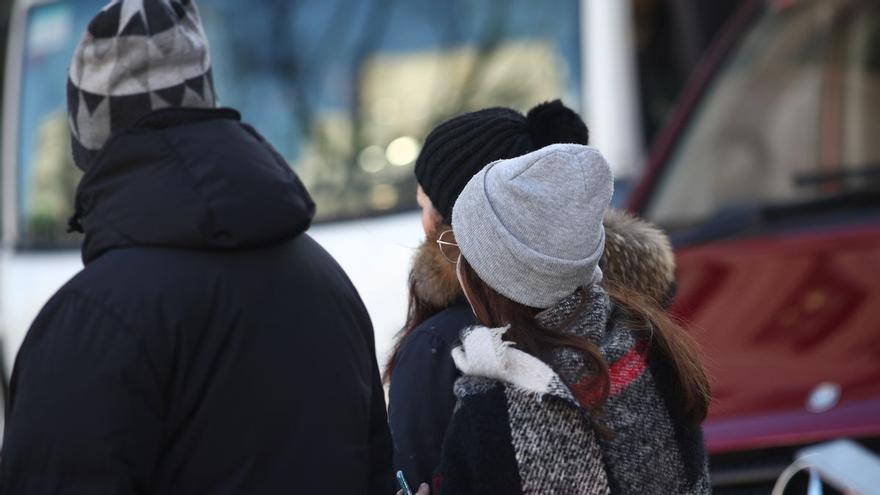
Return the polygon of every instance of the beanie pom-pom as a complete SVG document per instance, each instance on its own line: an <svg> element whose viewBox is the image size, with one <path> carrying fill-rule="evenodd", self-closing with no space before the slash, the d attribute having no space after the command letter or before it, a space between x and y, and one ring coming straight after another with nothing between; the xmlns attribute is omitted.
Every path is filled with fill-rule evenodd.
<svg viewBox="0 0 880 495"><path fill-rule="evenodd" d="M589 141L589 131L586 125L578 114L566 106L559 100L555 100L537 105L528 112L526 119L530 134L537 149L553 144L568 143L587 145Z"/></svg>

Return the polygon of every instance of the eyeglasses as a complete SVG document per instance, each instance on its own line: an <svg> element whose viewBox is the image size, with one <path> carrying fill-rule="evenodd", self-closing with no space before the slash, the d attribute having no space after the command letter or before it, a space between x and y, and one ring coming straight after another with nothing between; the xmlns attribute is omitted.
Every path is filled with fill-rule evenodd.
<svg viewBox="0 0 880 495"><path fill-rule="evenodd" d="M441 252L446 259L453 264L457 264L460 256L460 250L458 245L455 241L453 230L447 230L442 232L436 241Z"/></svg>

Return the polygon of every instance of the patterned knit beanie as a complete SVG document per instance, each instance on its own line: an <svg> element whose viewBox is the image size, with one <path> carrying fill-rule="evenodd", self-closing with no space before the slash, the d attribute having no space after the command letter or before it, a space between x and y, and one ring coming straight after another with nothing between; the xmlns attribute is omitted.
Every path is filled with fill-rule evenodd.
<svg viewBox="0 0 880 495"><path fill-rule="evenodd" d="M168 107L213 108L216 103L208 44L194 0L113 0L90 23L73 56L67 84L68 113L75 162L83 170L88 169L90 162L114 132L132 126L137 120L154 110Z"/></svg>
<svg viewBox="0 0 880 495"><path fill-rule="evenodd" d="M541 104L531 109L526 116L510 108L491 108L460 115L441 124L430 132L416 161L415 172L418 182L446 223L450 223L452 210L455 201L469 180L486 165L495 161L523 155L552 144L561 143L588 144L589 134L587 127L577 113L563 105L560 100Z"/></svg>

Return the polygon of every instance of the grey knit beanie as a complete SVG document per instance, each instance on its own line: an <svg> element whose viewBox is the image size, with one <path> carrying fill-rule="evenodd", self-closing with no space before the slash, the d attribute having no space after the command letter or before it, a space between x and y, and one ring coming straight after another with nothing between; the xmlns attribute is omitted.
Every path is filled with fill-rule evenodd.
<svg viewBox="0 0 880 495"><path fill-rule="evenodd" d="M603 252L605 236L602 220L613 193L613 177L608 163L598 150L592 147L573 144L556 144L519 157L495 162L487 166L470 180L453 207L452 226L462 254L483 281L499 293L516 302L535 308L547 308L574 292L578 287L600 282L602 277L598 264Z"/></svg>
<svg viewBox="0 0 880 495"><path fill-rule="evenodd" d="M95 16L77 47L70 65L67 87L67 99L74 158L77 165L84 170L113 133L130 126L151 111L168 107L213 108L216 104L208 45L195 0L113 0Z"/></svg>

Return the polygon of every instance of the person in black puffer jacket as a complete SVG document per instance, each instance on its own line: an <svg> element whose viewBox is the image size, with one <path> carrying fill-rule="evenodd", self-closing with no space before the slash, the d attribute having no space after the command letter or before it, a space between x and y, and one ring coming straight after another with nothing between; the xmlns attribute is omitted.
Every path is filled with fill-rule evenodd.
<svg viewBox="0 0 880 495"><path fill-rule="evenodd" d="M314 204L303 185L282 157L233 110L216 109L205 40L194 1L154 0L133 2L113 2L94 19L74 57L67 89L76 162L85 172L77 193L77 213L71 224L86 233L82 251L85 268L51 298L30 328L14 366L0 469L0 494L182 494L392 493L391 446L370 320L358 294L341 268L306 232L314 214ZM154 91L130 92L146 83Z"/></svg>

